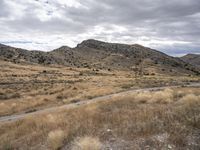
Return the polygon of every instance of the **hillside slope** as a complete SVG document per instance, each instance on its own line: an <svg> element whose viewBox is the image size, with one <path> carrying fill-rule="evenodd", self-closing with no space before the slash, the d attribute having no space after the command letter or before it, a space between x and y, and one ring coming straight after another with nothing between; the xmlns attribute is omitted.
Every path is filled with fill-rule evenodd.
<svg viewBox="0 0 200 150"><path fill-rule="evenodd" d="M156 72L164 74L168 73L169 74L199 74L199 69L191 64L182 60L182 59L169 56L161 52L145 47L136 44L132 45L113 43L108 43L100 41L89 39L91 40L86 40L79 44L75 48L71 48L66 46L63 46L59 48L49 52L35 51L30 51L22 49L12 47L4 45L0 45L0 58L4 60L12 61L16 63L23 63L21 62L30 63L34 63L46 65L52 64L69 66L73 67L81 67L97 69L130 70L136 66L140 64L145 72Z"/></svg>
<svg viewBox="0 0 200 150"><path fill-rule="evenodd" d="M95 66L93 67L97 67L108 68L108 67L118 69L125 69L129 70L137 64L138 64L142 62L144 70L146 69L144 68L155 68L162 73L168 73L172 72L179 73L190 73L194 71L195 73L199 71L199 70L190 64L189 64L185 62L179 58L172 57L165 54L159 51L155 50L136 44L132 45L113 43L108 43L95 40L86 40L79 44L78 44L75 50L83 54L82 56L85 60L89 61L89 64Z"/></svg>
<svg viewBox="0 0 200 150"><path fill-rule="evenodd" d="M200 54L188 54L180 58L182 59L182 60L188 63L190 63L199 67L200 67Z"/></svg>

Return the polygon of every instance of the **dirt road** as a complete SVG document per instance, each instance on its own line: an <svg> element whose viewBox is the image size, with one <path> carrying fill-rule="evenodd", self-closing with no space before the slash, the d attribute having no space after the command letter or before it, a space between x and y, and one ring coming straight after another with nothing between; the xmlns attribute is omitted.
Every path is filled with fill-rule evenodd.
<svg viewBox="0 0 200 150"><path fill-rule="evenodd" d="M110 99L115 96L122 96L127 95L134 92L137 93L135 92L151 91L162 90L166 88L172 88L181 87L180 85L178 86L172 86L158 87L148 88L138 89L134 89L117 93L113 94L105 95L106 96L101 96L91 99L87 100L83 100L73 103L60 106L50 107L52 108L47 108L42 110L38 110L34 112L18 114L17 115L13 115L0 117L0 123L4 123L8 122L15 121L25 118L25 117L37 115L54 112L54 111L58 110L62 110L67 109L78 107L83 105L87 105L93 103L101 101L105 101ZM184 86L188 87L200 87L200 83L191 83Z"/></svg>

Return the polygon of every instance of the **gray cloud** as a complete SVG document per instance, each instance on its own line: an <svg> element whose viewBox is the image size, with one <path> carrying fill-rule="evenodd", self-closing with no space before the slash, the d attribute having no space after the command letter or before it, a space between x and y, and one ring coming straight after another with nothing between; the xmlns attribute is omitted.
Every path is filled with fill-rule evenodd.
<svg viewBox="0 0 200 150"><path fill-rule="evenodd" d="M8 6L6 5L4 1L0 1L0 8L1 8L0 12L0 16L1 18L9 16L8 15L9 11L7 9Z"/></svg>
<svg viewBox="0 0 200 150"><path fill-rule="evenodd" d="M74 46L79 42L88 38L95 38L111 42L137 43L159 49L171 55L176 55L195 52L196 53L200 53L200 3L196 0L171 0L171 1L155 0L83 0L85 1L77 0L0 0L0 28L3 33L0 36L0 42L9 41L20 41L17 46L31 49L40 48L45 50L55 48L64 44L67 45ZM23 43L23 41L31 41L36 44L32 44ZM36 45L41 42L45 43L37 47Z"/></svg>

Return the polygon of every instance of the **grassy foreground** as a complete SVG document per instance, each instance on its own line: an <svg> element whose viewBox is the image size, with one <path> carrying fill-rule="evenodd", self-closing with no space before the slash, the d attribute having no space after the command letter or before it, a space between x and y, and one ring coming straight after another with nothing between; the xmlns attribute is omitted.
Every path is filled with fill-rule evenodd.
<svg viewBox="0 0 200 150"><path fill-rule="evenodd" d="M183 88L167 89L161 91L141 92L128 95L113 97L107 101L99 102L66 110L58 110L55 112L50 114L46 114L30 117L14 122L0 124L0 149L20 149L24 150L28 149L39 150L50 149L54 150L59 149L85 150L116 149L159 149L200 149L200 88L184 87Z"/></svg>

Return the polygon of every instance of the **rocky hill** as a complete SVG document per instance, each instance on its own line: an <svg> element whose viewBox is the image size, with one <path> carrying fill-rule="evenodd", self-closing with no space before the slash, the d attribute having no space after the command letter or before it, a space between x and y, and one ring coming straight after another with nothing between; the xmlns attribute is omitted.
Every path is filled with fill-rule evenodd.
<svg viewBox="0 0 200 150"><path fill-rule="evenodd" d="M91 40L86 40L79 44L75 48L71 48L66 46L63 46L59 48L49 52L35 51L30 51L22 49L12 47L4 45L0 45L0 59L11 61L17 63L34 63L46 65L53 64L69 66L73 67L82 67L94 69L123 70L132 70L134 67L139 65L143 67L146 72L150 69L156 70L156 72L166 74L164 73L175 74L175 75L184 73L187 74L199 74L199 69L191 64L187 62L183 61L183 59L169 56L163 53L137 44L129 45L127 44L109 43L104 42L90 39Z"/></svg>
<svg viewBox="0 0 200 150"><path fill-rule="evenodd" d="M198 66L200 69L200 54L188 54L180 58L182 59L182 60L188 63Z"/></svg>

